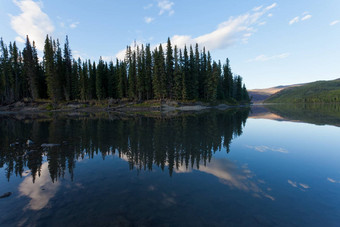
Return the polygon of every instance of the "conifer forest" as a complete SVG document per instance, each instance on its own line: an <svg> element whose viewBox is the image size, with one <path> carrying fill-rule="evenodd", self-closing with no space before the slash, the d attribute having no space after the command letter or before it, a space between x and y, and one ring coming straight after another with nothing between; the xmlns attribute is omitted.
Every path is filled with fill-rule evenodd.
<svg viewBox="0 0 340 227"><path fill-rule="evenodd" d="M56 40L49 36L46 37L44 47L42 60L39 59L35 43L27 36L24 50L20 51L15 41L7 46L1 38L0 43L0 104L4 105L19 101L25 98L34 101L42 99L48 99L55 103L74 100L83 100L125 99L137 101L156 99L189 100L198 100L208 102L225 101L229 103L249 103L250 99L245 85L241 76L233 74L231 70L229 59L223 64L219 61L214 61L208 51L199 48L198 44L187 46L182 49L172 45L169 37L167 43L153 48L149 44L143 45L127 46L124 60L118 59L114 61L105 62L101 57L98 62L81 59L73 59L67 35L63 46Z"/></svg>

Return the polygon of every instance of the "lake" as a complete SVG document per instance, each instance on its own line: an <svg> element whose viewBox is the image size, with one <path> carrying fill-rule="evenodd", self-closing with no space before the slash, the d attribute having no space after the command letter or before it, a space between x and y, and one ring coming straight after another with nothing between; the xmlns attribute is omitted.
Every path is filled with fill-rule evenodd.
<svg viewBox="0 0 340 227"><path fill-rule="evenodd" d="M11 191L11 196L0 199L0 226L280 226L340 226L340 110L338 106L277 106L255 106L251 109L245 108L205 111L197 113L181 112L166 114L137 115L127 114L68 114L34 116L0 115L0 195Z"/></svg>

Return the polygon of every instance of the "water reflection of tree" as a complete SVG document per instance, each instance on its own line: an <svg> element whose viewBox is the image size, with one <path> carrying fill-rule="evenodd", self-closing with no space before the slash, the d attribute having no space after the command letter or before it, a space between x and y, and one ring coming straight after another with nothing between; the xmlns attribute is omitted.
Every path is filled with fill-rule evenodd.
<svg viewBox="0 0 340 227"><path fill-rule="evenodd" d="M75 119L61 117L43 121L34 120L30 121L20 121L13 119L4 119L0 121L0 130L1 134L0 143L2 147L0 151L0 169L5 167L8 180L12 174L21 176L25 169L29 169L35 182L35 177L39 176L44 157L46 157L51 178L53 182L64 176L67 170L72 178L77 159L92 158L100 153L103 159L108 155L116 154L128 161L130 168L137 168L141 170L152 170L154 164L164 170L167 166L170 175L181 166L199 168L200 162L204 165L211 160L212 154L224 147L230 153L230 143L233 138L242 134L242 129L245 124L249 111L248 109L235 109L227 111L216 111L194 115L181 115L173 117L137 117L111 120L106 118L99 118L93 119L89 118ZM50 148L42 148L41 143L55 143L61 145ZM29 147L24 144L29 137L35 144ZM20 145L9 145L18 141Z"/></svg>

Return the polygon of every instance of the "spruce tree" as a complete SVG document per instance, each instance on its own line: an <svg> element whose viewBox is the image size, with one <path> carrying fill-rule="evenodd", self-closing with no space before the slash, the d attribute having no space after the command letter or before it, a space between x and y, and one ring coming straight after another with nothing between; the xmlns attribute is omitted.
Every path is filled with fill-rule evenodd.
<svg viewBox="0 0 340 227"><path fill-rule="evenodd" d="M223 85L224 95L226 99L230 99L233 95L233 78L230 66L230 62L228 58L227 57L226 62L223 67Z"/></svg>
<svg viewBox="0 0 340 227"><path fill-rule="evenodd" d="M173 92L174 74L174 61L173 52L170 39L169 37L167 41L166 61L166 86L167 98L170 98L170 100L173 96Z"/></svg>
<svg viewBox="0 0 340 227"><path fill-rule="evenodd" d="M39 98L38 87L38 80L37 76L38 76L35 65L34 60L32 48L31 44L27 35L26 40L25 47L23 51L24 72L25 78L28 82L28 88L30 95L31 96L33 100L35 100Z"/></svg>
<svg viewBox="0 0 340 227"><path fill-rule="evenodd" d="M102 59L102 57L100 57L99 62L97 67L96 78L96 95L98 100L102 100L104 97L105 93L103 86L103 78L105 74L105 67L104 63Z"/></svg>
<svg viewBox="0 0 340 227"><path fill-rule="evenodd" d="M58 101L64 99L63 96L63 92L64 86L63 86L66 82L65 78L64 77L65 73L64 72L64 63L62 55L62 50L61 50L59 41L57 38L56 47L55 57L56 77L56 85L55 83L56 89L55 87L56 94Z"/></svg>
<svg viewBox="0 0 340 227"><path fill-rule="evenodd" d="M44 69L46 77L47 86L47 90L49 98L55 103L60 100L59 99L57 89L57 82L56 69L54 60L55 56L55 47L53 44L52 38L49 38L47 34L45 41L44 50Z"/></svg>
<svg viewBox="0 0 340 227"><path fill-rule="evenodd" d="M151 99L153 98L152 83L152 67L153 69L152 61L152 57L150 48L150 44L148 44L146 45L145 54L145 84L146 100Z"/></svg>
<svg viewBox="0 0 340 227"><path fill-rule="evenodd" d="M2 103L7 104L8 104L14 101L13 96L13 89L11 88L10 73L10 66L9 55L8 50L1 37L0 41L1 55L1 71L2 91Z"/></svg>
<svg viewBox="0 0 340 227"><path fill-rule="evenodd" d="M174 51L174 89L173 94L174 92L174 98L178 100L182 99L182 74L180 64L180 62L182 59L181 49L180 52L180 57L178 57L178 50L176 45L175 44Z"/></svg>
<svg viewBox="0 0 340 227"><path fill-rule="evenodd" d="M186 100L190 99L190 83L189 78L190 80L189 71L189 59L187 49L185 45L182 61L182 99Z"/></svg>
<svg viewBox="0 0 340 227"><path fill-rule="evenodd" d="M72 71L72 57L71 50L69 46L69 43L68 36L66 36L63 53L64 69L64 78L65 76L63 88L64 96L67 101L71 99L72 87L72 75L71 77Z"/></svg>
<svg viewBox="0 0 340 227"><path fill-rule="evenodd" d="M207 64L207 58L205 50L205 48L203 48L203 51L201 55L200 73L199 83L200 97L202 99L207 99Z"/></svg>
<svg viewBox="0 0 340 227"><path fill-rule="evenodd" d="M140 52L138 46L137 53L137 90L138 100L142 100L145 99L146 94L145 96L146 91L145 87L145 56L144 49L143 44Z"/></svg>
<svg viewBox="0 0 340 227"><path fill-rule="evenodd" d="M128 95L130 99L136 99L136 84L137 80L136 75L136 53L135 51L131 51L131 47L129 47L130 56L127 56L128 60L129 67L128 76L128 83L129 81L128 88Z"/></svg>

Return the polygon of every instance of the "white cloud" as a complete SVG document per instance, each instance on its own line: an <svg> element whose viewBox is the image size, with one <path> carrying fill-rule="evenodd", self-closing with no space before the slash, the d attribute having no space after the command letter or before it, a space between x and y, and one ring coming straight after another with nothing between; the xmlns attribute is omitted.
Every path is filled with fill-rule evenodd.
<svg viewBox="0 0 340 227"><path fill-rule="evenodd" d="M112 56L101 56L103 61L108 62L115 60L114 59L114 57Z"/></svg>
<svg viewBox="0 0 340 227"><path fill-rule="evenodd" d="M262 26L266 24L265 20L264 22L260 22L258 25Z"/></svg>
<svg viewBox="0 0 340 227"><path fill-rule="evenodd" d="M150 23L155 19L151 17L144 17L144 19L145 23L149 24Z"/></svg>
<svg viewBox="0 0 340 227"><path fill-rule="evenodd" d="M146 10L152 8L153 4L148 4L149 5L142 7Z"/></svg>
<svg viewBox="0 0 340 227"><path fill-rule="evenodd" d="M305 15L301 20L302 21L310 19L312 16L313 15L307 14L309 15Z"/></svg>
<svg viewBox="0 0 340 227"><path fill-rule="evenodd" d="M13 31L14 29L19 36L15 40L22 40L26 38L26 35L28 35L31 41L35 41L38 50L43 50L44 42L46 35L50 34L54 31L54 27L48 15L42 11L42 5L40 2L36 2L32 0L12 0L21 10L21 14L16 16L10 15L11 19L11 24Z"/></svg>
<svg viewBox="0 0 340 227"><path fill-rule="evenodd" d="M20 43L25 43L25 41L22 37L18 36L15 38L15 42L16 41Z"/></svg>
<svg viewBox="0 0 340 227"><path fill-rule="evenodd" d="M339 23L340 21L338 20L334 20L336 21L332 21L330 24L330 26L333 26Z"/></svg>
<svg viewBox="0 0 340 227"><path fill-rule="evenodd" d="M174 11L172 8L174 4L175 3L168 0L159 0L158 2L158 6L160 10L159 13L159 15L161 15L165 13L165 12L169 12L169 15L171 15L175 12Z"/></svg>
<svg viewBox="0 0 340 227"><path fill-rule="evenodd" d="M273 4L265 8L266 10L270 10L276 7L277 5L277 3L273 3Z"/></svg>
<svg viewBox="0 0 340 227"><path fill-rule="evenodd" d="M281 53L283 54L273 55L274 56L260 55L258 56L253 59L248 60L248 62L260 61L262 62L271 60L282 59L286 58L291 54L287 53Z"/></svg>
<svg viewBox="0 0 340 227"><path fill-rule="evenodd" d="M72 28L76 28L80 22L74 22L70 24L69 27Z"/></svg>
<svg viewBox="0 0 340 227"><path fill-rule="evenodd" d="M291 25L300 21L302 21L308 20L308 19L312 18L312 15L307 12L303 12L305 13L302 13L301 20L300 19L300 17L298 16L295 17L289 21L289 25Z"/></svg>
<svg viewBox="0 0 340 227"><path fill-rule="evenodd" d="M89 56L87 54L77 50L73 50L72 52L73 58L77 60L79 58L83 60L89 58Z"/></svg>
<svg viewBox="0 0 340 227"><path fill-rule="evenodd" d="M258 11L264 6L260 5L262 6L255 7L251 10L255 11Z"/></svg>
<svg viewBox="0 0 340 227"><path fill-rule="evenodd" d="M274 15L271 13L270 13L266 16L271 17Z"/></svg>
<svg viewBox="0 0 340 227"><path fill-rule="evenodd" d="M295 23L299 22L299 16L296 17L289 21L289 25L291 25Z"/></svg>
<svg viewBox="0 0 340 227"><path fill-rule="evenodd" d="M186 45L193 45L197 43L202 47L204 46L207 50L224 49L239 41L246 43L249 38L252 34L256 32L255 26L258 26L261 19L268 11L276 6L276 4L272 4L272 5L261 9L260 11L253 12L249 12L245 14L234 17L230 17L227 21L220 23L214 31L202 35L197 37L193 37L189 35L175 35L171 37L171 41L173 45L177 45L179 48L183 48L185 44ZM124 59L125 49L117 53L116 57L120 59Z"/></svg>

